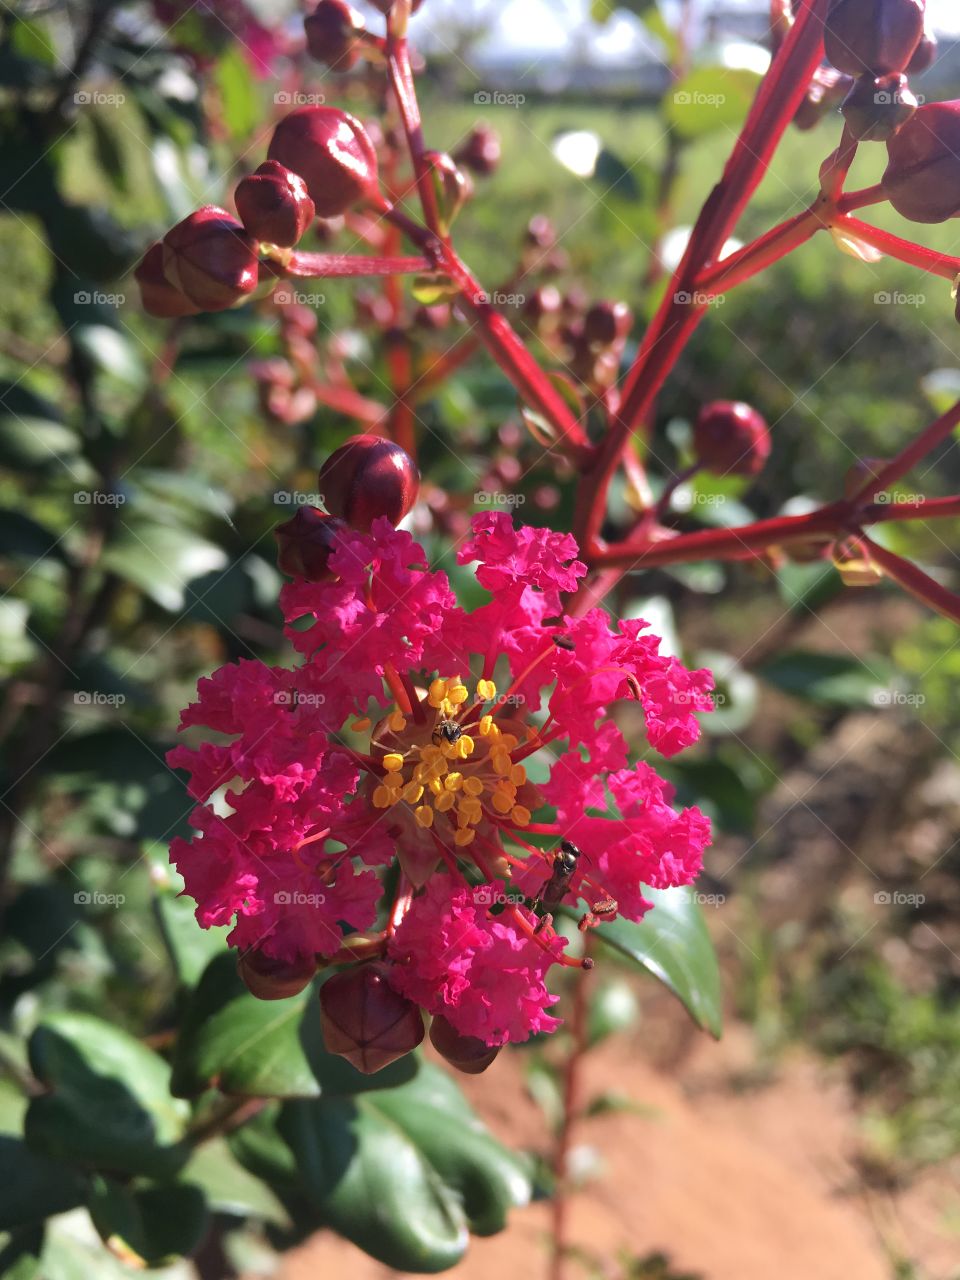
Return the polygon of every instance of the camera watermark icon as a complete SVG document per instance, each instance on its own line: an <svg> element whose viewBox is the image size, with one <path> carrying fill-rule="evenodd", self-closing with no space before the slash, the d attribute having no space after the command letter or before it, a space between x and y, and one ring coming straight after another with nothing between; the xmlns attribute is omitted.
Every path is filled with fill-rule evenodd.
<svg viewBox="0 0 960 1280"><path fill-rule="evenodd" d="M526 496L521 493L507 493L500 491L494 491L480 490L473 495L474 504L482 506L522 506L526 501Z"/></svg>
<svg viewBox="0 0 960 1280"><path fill-rule="evenodd" d="M714 294L698 291L690 292L681 290L674 294L674 302L680 305L703 307L710 306L718 307L725 304L726 298L724 294Z"/></svg>
<svg viewBox="0 0 960 1280"><path fill-rule="evenodd" d="M921 893L907 893L900 891L877 891L873 898L875 904L886 906L902 906L917 907L923 905L926 901L926 896Z"/></svg>
<svg viewBox="0 0 960 1280"><path fill-rule="evenodd" d="M901 291L880 291L874 294L874 305L897 306L909 306L917 308L926 304L927 298L925 294L919 293L908 293Z"/></svg>
<svg viewBox="0 0 960 1280"><path fill-rule="evenodd" d="M524 896L517 892L509 893L495 887L491 884L486 883L474 888L474 901L477 905L489 907L493 906L508 905L524 902Z"/></svg>
<svg viewBox="0 0 960 1280"><path fill-rule="evenodd" d="M320 507L324 505L324 495L317 493L306 493L298 491L288 491L278 490L273 493L273 504L283 506L303 506Z"/></svg>
<svg viewBox="0 0 960 1280"><path fill-rule="evenodd" d="M703 106L716 108L724 105L727 100L726 95L714 93L706 93L699 91L692 92L684 90L674 92L673 99L674 104L678 106Z"/></svg>
<svg viewBox="0 0 960 1280"><path fill-rule="evenodd" d="M701 493L689 488L680 488L673 495L673 505L679 510L690 510L697 506L718 508L726 503L728 499L725 495L714 493Z"/></svg>
<svg viewBox="0 0 960 1280"><path fill-rule="evenodd" d="M126 95L118 92L107 93L94 90L79 90L74 93L73 98L74 103L79 106L109 106L113 107L122 105L126 100Z"/></svg>
<svg viewBox="0 0 960 1280"><path fill-rule="evenodd" d="M126 900L125 894L109 894L96 890L91 891L78 891L73 896L73 900L76 905L98 907L111 906L115 908L122 906Z"/></svg>
<svg viewBox="0 0 960 1280"><path fill-rule="evenodd" d="M117 308L123 306L126 301L126 295L121 293L107 293L99 291L78 291L73 296L73 300L76 305L110 306Z"/></svg>
<svg viewBox="0 0 960 1280"><path fill-rule="evenodd" d="M720 893L711 893L693 892L690 899L696 904L702 907L718 907L723 905L727 900L726 894Z"/></svg>
<svg viewBox="0 0 960 1280"><path fill-rule="evenodd" d="M517 108L523 106L526 101L526 95L519 93L508 93L500 91L479 90L473 96L474 104L480 106L504 106Z"/></svg>
<svg viewBox="0 0 960 1280"><path fill-rule="evenodd" d="M292 107L322 105L326 102L326 96L322 93L307 93L300 91L280 91L273 95L274 105Z"/></svg>
<svg viewBox="0 0 960 1280"><path fill-rule="evenodd" d="M112 506L123 506L127 500L126 494L100 490L90 491L82 490L73 492L73 501L75 505Z"/></svg>
<svg viewBox="0 0 960 1280"><path fill-rule="evenodd" d="M877 90L873 96L873 100L876 105L906 105L910 107L917 105L923 105L926 100L925 94L915 94L911 91L904 94L901 90Z"/></svg>
<svg viewBox="0 0 960 1280"><path fill-rule="evenodd" d="M906 503L913 506L920 505L926 502L926 495L914 493L895 493L883 492L874 496L873 501L879 504L886 504L895 505L899 503Z"/></svg>
<svg viewBox="0 0 960 1280"><path fill-rule="evenodd" d="M284 287L276 290L271 297L278 305L290 305L294 304L313 307L325 305L326 301L326 295L322 293L310 292L305 292Z"/></svg>
<svg viewBox="0 0 960 1280"><path fill-rule="evenodd" d="M901 689L874 689L871 700L874 707L918 707L924 705L927 699L925 694L914 692L906 692Z"/></svg>
<svg viewBox="0 0 960 1280"><path fill-rule="evenodd" d="M324 905L327 897L321 893L307 893L300 891L278 891L274 896L274 903L281 906L316 907Z"/></svg>
<svg viewBox="0 0 960 1280"><path fill-rule="evenodd" d="M76 691L73 696L74 704L80 706L103 706L115 708L125 705L126 695L115 693L106 693L98 691Z"/></svg>
<svg viewBox="0 0 960 1280"><path fill-rule="evenodd" d="M324 693L304 692L294 689L288 690L277 690L274 694L273 699L274 705L288 707L302 706L317 707L325 705L326 697Z"/></svg>
<svg viewBox="0 0 960 1280"><path fill-rule="evenodd" d="M508 293L501 291L496 291L489 293L482 291L477 295L477 301L483 304L513 308L522 307L526 301L526 295L521 293Z"/></svg>

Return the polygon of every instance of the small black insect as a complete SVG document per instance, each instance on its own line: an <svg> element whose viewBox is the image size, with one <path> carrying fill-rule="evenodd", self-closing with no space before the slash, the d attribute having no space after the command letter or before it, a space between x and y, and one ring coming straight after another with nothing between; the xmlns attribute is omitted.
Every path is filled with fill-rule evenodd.
<svg viewBox="0 0 960 1280"><path fill-rule="evenodd" d="M545 905L558 906L568 891L581 854L580 849L569 840L563 839L553 854L553 865L550 877L543 887L534 904L534 911ZM542 916L537 926L536 933L552 922L552 917L548 914Z"/></svg>
<svg viewBox="0 0 960 1280"><path fill-rule="evenodd" d="M554 644L559 648L572 652L575 648L575 642L569 637L562 635L554 635L552 638Z"/></svg>
<svg viewBox="0 0 960 1280"><path fill-rule="evenodd" d="M462 736L463 730L458 721L450 719L441 719L432 732L432 742L439 747L442 743L456 743Z"/></svg>

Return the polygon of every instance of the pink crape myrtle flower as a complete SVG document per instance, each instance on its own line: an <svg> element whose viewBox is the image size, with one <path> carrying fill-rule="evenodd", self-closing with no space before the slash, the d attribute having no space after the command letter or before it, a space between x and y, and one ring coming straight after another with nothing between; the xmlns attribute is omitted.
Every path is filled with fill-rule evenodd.
<svg viewBox="0 0 960 1280"><path fill-rule="evenodd" d="M659 639L638 619L615 624L601 608L569 617L561 604L586 572L571 535L514 525L506 513L483 513L457 554L491 598L469 613L459 606L445 574L431 569L413 537L380 518L368 533L338 532L327 581L295 580L283 589L281 603L298 664L288 669L242 660L200 681L197 701L182 714L182 730L212 729L220 738L175 747L167 759L191 774L194 838L174 840L171 853L204 927L233 923L230 943L289 963L356 957L358 941L385 966L393 989L463 1034L496 1046L556 1027L546 975L553 964L576 964L542 906L579 908L586 926L618 914L637 922L650 907L643 888L691 884L710 838L709 822L697 808L674 809L671 789L648 762L629 763L628 744L610 714L619 701L640 703L651 747L669 757L698 739L697 713L711 710L712 677L659 652ZM382 873L396 863L400 882L392 903L383 904Z"/></svg>

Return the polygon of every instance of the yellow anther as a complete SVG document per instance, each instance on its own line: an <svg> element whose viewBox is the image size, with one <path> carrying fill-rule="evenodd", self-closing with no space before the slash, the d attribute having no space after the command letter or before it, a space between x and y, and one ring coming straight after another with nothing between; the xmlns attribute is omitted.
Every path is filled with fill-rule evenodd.
<svg viewBox="0 0 960 1280"><path fill-rule="evenodd" d="M402 789L402 799L409 804L415 804L420 800L424 793L424 789L422 785L416 782L411 781Z"/></svg>
<svg viewBox="0 0 960 1280"><path fill-rule="evenodd" d="M478 729L480 736L485 737L491 735L492 731L495 727L492 715L488 713L482 716L478 723Z"/></svg>
<svg viewBox="0 0 960 1280"><path fill-rule="evenodd" d="M526 784L527 776L525 768L522 764L514 764L511 769L509 777L511 782L518 787Z"/></svg>
<svg viewBox="0 0 960 1280"><path fill-rule="evenodd" d="M372 799L375 807L381 809L389 808L395 801L395 795L383 785L375 787Z"/></svg>
<svg viewBox="0 0 960 1280"><path fill-rule="evenodd" d="M405 730L407 722L404 713L399 710L394 710L390 715L387 720L388 727L395 733L399 733Z"/></svg>
<svg viewBox="0 0 960 1280"><path fill-rule="evenodd" d="M404 758L402 754L398 753L387 753L382 760L382 764L384 769L389 772L395 772L402 769L404 762Z"/></svg>
<svg viewBox="0 0 960 1280"><path fill-rule="evenodd" d="M475 748L475 743L473 738L469 735L463 734L456 744L460 758L467 759L473 752Z"/></svg>
<svg viewBox="0 0 960 1280"><path fill-rule="evenodd" d="M458 811L461 815L465 815L468 821L474 822L478 821L482 815L482 806L479 799L467 796L460 799Z"/></svg>
<svg viewBox="0 0 960 1280"><path fill-rule="evenodd" d="M460 757L460 739L455 742L444 742L441 749L443 757L447 759L454 759Z"/></svg>
<svg viewBox="0 0 960 1280"><path fill-rule="evenodd" d="M508 733L500 733L500 744L509 751L517 746L519 741L516 735Z"/></svg>
<svg viewBox="0 0 960 1280"><path fill-rule="evenodd" d="M506 777L512 772L513 764L508 751L498 746L493 749L490 754L490 762L495 772L499 775Z"/></svg>
<svg viewBox="0 0 960 1280"><path fill-rule="evenodd" d="M447 700L455 706L460 706L470 697L467 689L462 683L449 688L447 695Z"/></svg>
<svg viewBox="0 0 960 1280"><path fill-rule="evenodd" d="M429 766L423 763L415 765L412 776L413 780L419 782L425 782L430 774Z"/></svg>
<svg viewBox="0 0 960 1280"><path fill-rule="evenodd" d="M388 789L394 792L399 792L403 787L406 781L403 777L402 772L399 771L385 774L381 783Z"/></svg>
<svg viewBox="0 0 960 1280"><path fill-rule="evenodd" d="M444 786L446 790L454 792L460 789L463 784L463 775L458 772L454 771L448 773L444 779Z"/></svg>
<svg viewBox="0 0 960 1280"><path fill-rule="evenodd" d="M352 722L350 726L351 731L356 732L362 732L371 728L371 720L367 717L361 717Z"/></svg>
<svg viewBox="0 0 960 1280"><path fill-rule="evenodd" d="M455 844L462 847L470 844L475 839L476 833L475 829L467 827L459 830L454 833L454 838Z"/></svg>
<svg viewBox="0 0 960 1280"><path fill-rule="evenodd" d="M436 798L434 802L434 807L437 812L446 812L453 808L456 803L456 794L452 791L442 791Z"/></svg>
<svg viewBox="0 0 960 1280"><path fill-rule="evenodd" d="M428 828L432 826L434 819L434 811L429 805L423 805L414 810L414 814L416 821L421 827Z"/></svg>
<svg viewBox="0 0 960 1280"><path fill-rule="evenodd" d="M435 708L439 708L446 696L448 683L446 679L436 678L430 684L428 690L428 704Z"/></svg>
<svg viewBox="0 0 960 1280"><path fill-rule="evenodd" d="M531 811L523 805L516 805L512 810L510 815L513 822L520 826L524 826L528 825L531 819Z"/></svg>
<svg viewBox="0 0 960 1280"><path fill-rule="evenodd" d="M510 813L514 805L514 797L507 792L499 789L492 794L492 802L493 806L499 813L504 814Z"/></svg>
<svg viewBox="0 0 960 1280"><path fill-rule="evenodd" d="M441 747L433 744L429 744L422 747L420 751L421 759L428 763L440 760L444 757Z"/></svg>
<svg viewBox="0 0 960 1280"><path fill-rule="evenodd" d="M478 697L485 701L489 701L495 698L497 694L497 689L495 684L492 680L486 679L480 679L477 683L476 689Z"/></svg>
<svg viewBox="0 0 960 1280"><path fill-rule="evenodd" d="M470 796L476 797L482 794L485 788L483 782L478 778L474 776L469 776L464 778L462 786L465 793Z"/></svg>
<svg viewBox="0 0 960 1280"><path fill-rule="evenodd" d="M440 795L443 791L443 784L439 778L434 777L429 780L428 787L433 795Z"/></svg>

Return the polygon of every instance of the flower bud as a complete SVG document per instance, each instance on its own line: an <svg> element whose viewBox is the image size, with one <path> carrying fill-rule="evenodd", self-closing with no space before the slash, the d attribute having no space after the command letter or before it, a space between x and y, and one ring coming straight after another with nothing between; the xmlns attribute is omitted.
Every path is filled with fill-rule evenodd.
<svg viewBox="0 0 960 1280"><path fill-rule="evenodd" d="M460 1035L442 1015L434 1015L430 1029L430 1040L440 1055L456 1069L467 1074L480 1074L491 1064L501 1050L498 1046L489 1046L480 1038Z"/></svg>
<svg viewBox="0 0 960 1280"><path fill-rule="evenodd" d="M875 79L868 76L862 76L854 84L842 105L842 114L854 138L861 142L889 140L910 118L918 108L918 102L909 87L907 77L901 73L896 73Z"/></svg>
<svg viewBox="0 0 960 1280"><path fill-rule="evenodd" d="M377 1072L417 1047L424 1038L423 1018L419 1008L409 1000L392 989L387 980L387 966L371 961L343 970L329 977L320 988L321 1027L327 1052L343 1056L357 1069L366 1074Z"/></svg>
<svg viewBox="0 0 960 1280"><path fill-rule="evenodd" d="M251 175L243 179L237 186L234 197L238 212L247 231L257 240L283 247L291 247L297 243L314 219L315 209L302 177L273 160L267 160Z"/></svg>
<svg viewBox="0 0 960 1280"><path fill-rule="evenodd" d="M887 143L888 164L881 181L884 192L896 211L909 220L922 223L942 222L960 213L960 100L922 105L910 119Z"/></svg>
<svg viewBox="0 0 960 1280"><path fill-rule="evenodd" d="M919 74L928 69L933 63L937 54L938 41L934 33L930 29L925 29L923 34L906 69L907 75Z"/></svg>
<svg viewBox="0 0 960 1280"><path fill-rule="evenodd" d="M425 151L423 158L426 169L434 189L439 217L440 232L446 234L469 195L470 191L466 177L457 167L454 161L448 154L435 151Z"/></svg>
<svg viewBox="0 0 960 1280"><path fill-rule="evenodd" d="M584 318L583 327L583 337L592 348L608 348L622 342L629 333L633 319L631 310L625 303L601 301L589 308Z"/></svg>
<svg viewBox="0 0 960 1280"><path fill-rule="evenodd" d="M924 0L834 0L826 21L825 34L825 50L828 61L839 70L855 76L867 73L877 76L903 71L908 65L923 34L924 18Z"/></svg>
<svg viewBox="0 0 960 1280"><path fill-rule="evenodd" d="M345 0L320 0L314 12L305 18L304 25L308 52L312 58L336 71L347 71L357 64L362 52L362 46L358 38L365 29L364 18Z"/></svg>
<svg viewBox="0 0 960 1280"><path fill-rule="evenodd" d="M177 288L168 281L163 270L163 245L157 241L147 252L135 270L134 275L140 288L143 307L150 315L167 318L198 314L200 310Z"/></svg>
<svg viewBox="0 0 960 1280"><path fill-rule="evenodd" d="M327 459L319 472L319 485L327 511L355 529L367 532L376 518L384 516L396 526L414 505L419 491L420 475L415 463L401 447L386 439L368 434L361 434L350 438Z"/></svg>
<svg viewBox="0 0 960 1280"><path fill-rule="evenodd" d="M554 285L544 285L537 288L526 298L523 309L523 315L528 324L541 336L555 330L561 313L562 297Z"/></svg>
<svg viewBox="0 0 960 1280"><path fill-rule="evenodd" d="M256 243L236 220L217 206L204 206L171 229L163 239L163 271L169 283L180 290L197 308L206 311L225 310L246 299L257 288L259 275Z"/></svg>
<svg viewBox="0 0 960 1280"><path fill-rule="evenodd" d="M294 110L276 125L267 156L302 176L318 216L326 218L337 216L372 194L377 187L377 162L375 150L362 125L355 117L339 109L320 105L309 105Z"/></svg>
<svg viewBox="0 0 960 1280"><path fill-rule="evenodd" d="M540 214L535 214L528 223L525 231L524 240L525 244L531 248L548 249L552 248L556 242L556 231L554 225L546 215Z"/></svg>
<svg viewBox="0 0 960 1280"><path fill-rule="evenodd" d="M296 995L306 987L313 978L317 970L316 962L313 956L299 957L294 961L283 961L254 949L239 954L237 964L238 973L251 994L261 1000L272 1000L285 999Z"/></svg>
<svg viewBox="0 0 960 1280"><path fill-rule="evenodd" d="M324 581L331 576L327 561L337 545L336 535L347 528L343 522L313 507L301 506L290 519L276 526L274 532L278 545L277 563L280 570L289 576L313 582Z"/></svg>
<svg viewBox="0 0 960 1280"><path fill-rule="evenodd" d="M761 471L770 454L772 445L767 423L757 410L742 402L717 401L707 404L701 410L694 426L694 449L698 462L706 469L717 475L756 475Z"/></svg>
<svg viewBox="0 0 960 1280"><path fill-rule="evenodd" d="M474 127L454 154L455 161L478 176L489 176L498 168L501 157L501 145L499 136L493 128L483 123Z"/></svg>

